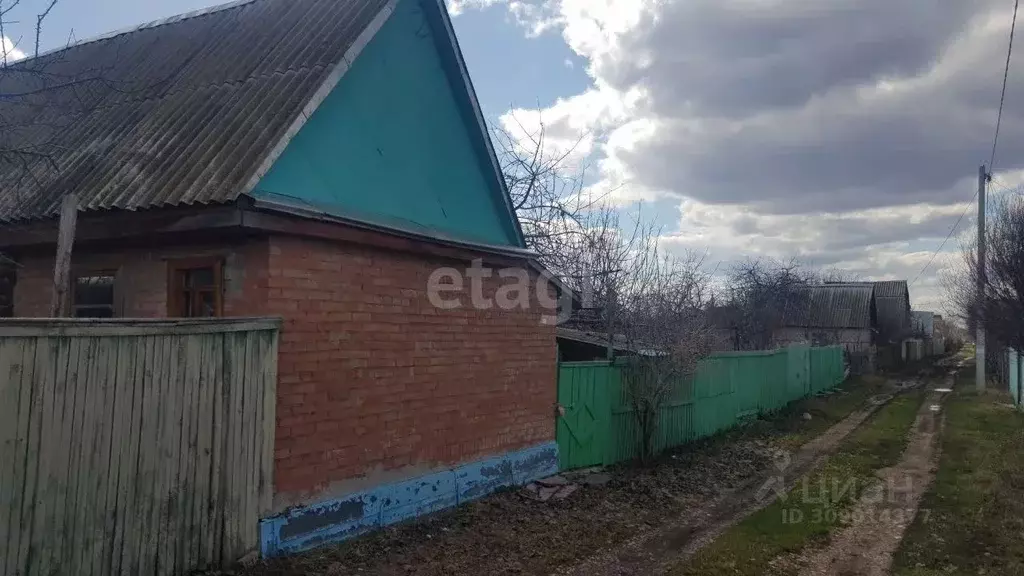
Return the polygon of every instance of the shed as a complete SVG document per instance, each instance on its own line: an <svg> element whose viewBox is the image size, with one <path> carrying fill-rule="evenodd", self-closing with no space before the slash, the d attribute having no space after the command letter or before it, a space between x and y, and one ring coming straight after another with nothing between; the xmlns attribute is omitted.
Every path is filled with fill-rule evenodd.
<svg viewBox="0 0 1024 576"><path fill-rule="evenodd" d="M874 290L878 316L878 332L880 343L897 344L909 336L912 328L911 319L911 310L908 284L907 280L874 281Z"/></svg>
<svg viewBox="0 0 1024 576"><path fill-rule="evenodd" d="M808 342L815 346L842 345L849 355L852 371L863 372L872 370L877 316L873 285L869 283L832 283L808 286L799 292L797 296L804 300L785 321L785 326L774 333L775 345L782 346L799 342Z"/></svg>

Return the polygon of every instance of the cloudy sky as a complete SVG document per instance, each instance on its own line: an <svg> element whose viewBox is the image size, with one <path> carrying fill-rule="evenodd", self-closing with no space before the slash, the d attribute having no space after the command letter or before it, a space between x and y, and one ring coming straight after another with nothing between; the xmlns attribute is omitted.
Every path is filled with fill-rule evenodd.
<svg viewBox="0 0 1024 576"><path fill-rule="evenodd" d="M636 202L663 227L666 247L705 250L716 264L747 256L798 257L815 266L845 268L866 278L915 278L973 198L979 164L989 161L1013 4L1013 0L447 0L478 92L490 121L530 127L543 120L554 147L580 141L577 160L588 165L587 182L629 210ZM111 30L213 4L207 0L62 0L49 17L42 41L44 49ZM996 163L996 188L1015 188L1024 178L1024 53L1012 66ZM915 307L941 310L943 297L937 274L956 256L958 234L911 289ZM30 52L33 17L45 0L22 0L7 40ZM968 211L958 230L967 233L975 226L974 211Z"/></svg>
<svg viewBox="0 0 1024 576"><path fill-rule="evenodd" d="M503 49L510 54L531 43L543 43L551 53L537 69L549 75L529 78L539 95L523 94L516 68L500 78L516 88L511 103L490 92L487 107L497 118L542 119L550 131L569 142L585 133L592 185L619 195L621 203L644 199L664 226L667 246L710 250L714 261L747 256L798 257L820 267L842 267L868 278L915 278L965 209L976 189L977 169L990 155L1013 4L1012 0L450 0L459 31L469 38L474 27L499 26L522 34ZM997 184L1015 188L1024 166L1024 69L1013 64L996 164ZM937 273L953 259L960 242L956 236L911 289L916 307L942 309L942 292ZM475 79L510 71L487 56L497 48L477 41L465 46ZM958 229L968 233L976 224L970 210Z"/></svg>

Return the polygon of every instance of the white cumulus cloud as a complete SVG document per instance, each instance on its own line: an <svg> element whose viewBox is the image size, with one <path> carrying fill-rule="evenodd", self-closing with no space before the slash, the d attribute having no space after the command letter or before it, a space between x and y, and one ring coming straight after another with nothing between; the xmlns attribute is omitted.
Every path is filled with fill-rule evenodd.
<svg viewBox="0 0 1024 576"><path fill-rule="evenodd" d="M544 118L566 142L583 133L598 172L594 188L613 192L618 201L669 199L679 204L678 228L668 239L680 246L709 247L726 256L801 256L826 265L842 265L867 277L915 277L959 216L974 192L977 165L989 159L1012 7L1001 1L903 0L517 0L506 3L528 35L555 29L585 64L593 86L578 95L569 95L542 111L515 110L515 117ZM1024 69L1017 59L1011 71L996 167L999 180L1010 186L1020 183L1024 164ZM942 254L911 291L916 304L934 305L942 299L936 272L954 255ZM969 232L972 218L966 217L959 230ZM958 245L951 239L945 249L954 253Z"/></svg>

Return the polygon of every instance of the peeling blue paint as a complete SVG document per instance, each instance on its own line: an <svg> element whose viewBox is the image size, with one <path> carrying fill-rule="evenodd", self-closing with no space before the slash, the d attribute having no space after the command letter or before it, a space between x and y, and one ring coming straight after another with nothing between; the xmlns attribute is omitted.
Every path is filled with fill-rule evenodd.
<svg viewBox="0 0 1024 576"><path fill-rule="evenodd" d="M366 533L381 527L461 504L486 495L504 487L519 485L558 473L558 449L555 441L500 456L465 464L446 470L392 484L382 486L340 498L300 507L294 507L278 515L260 521L261 553L267 558L299 552Z"/></svg>

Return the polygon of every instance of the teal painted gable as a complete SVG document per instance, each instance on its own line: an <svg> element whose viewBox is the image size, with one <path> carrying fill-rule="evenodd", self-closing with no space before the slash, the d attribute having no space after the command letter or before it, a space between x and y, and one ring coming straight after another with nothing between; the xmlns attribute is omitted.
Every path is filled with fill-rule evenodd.
<svg viewBox="0 0 1024 576"><path fill-rule="evenodd" d="M433 33L419 0L400 0L393 13L254 189L252 195L261 198L287 197L339 216L435 236L503 246L520 246L515 225L486 152L474 140L475 125L463 112L452 86L462 87L461 78L451 79L446 73Z"/></svg>

